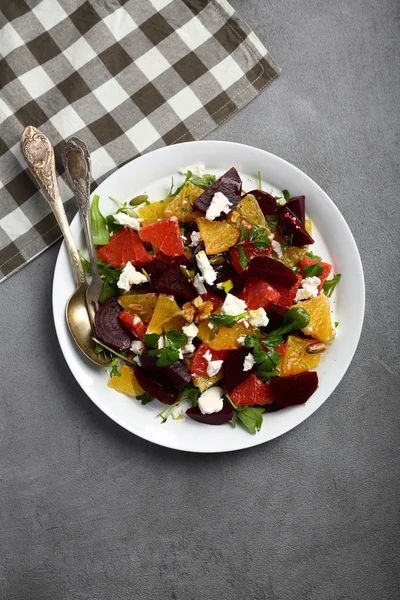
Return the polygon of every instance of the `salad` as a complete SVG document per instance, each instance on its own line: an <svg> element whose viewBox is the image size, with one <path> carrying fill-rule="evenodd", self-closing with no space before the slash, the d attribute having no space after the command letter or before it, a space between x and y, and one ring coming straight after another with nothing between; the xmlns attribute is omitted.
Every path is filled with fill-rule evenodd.
<svg viewBox="0 0 400 600"><path fill-rule="evenodd" d="M96 350L110 355L110 388L133 397L142 404L159 401L167 406L157 415L163 420L189 418L208 425L239 424L254 435L262 426L263 414L306 402L318 387L317 366L334 337L336 324L332 323L330 299L341 275L332 275L332 265L312 253L312 224L305 216L305 196L292 197L286 189L278 197L262 190L260 172L258 189L244 192L239 172L233 167L218 179L214 175L204 174L204 167L198 165L185 169L185 181L175 189L173 180L165 199L151 202L145 193L124 203L112 197L118 207L114 214L105 216L100 212L98 195L94 197L91 208L92 232L97 251L99 271L104 283L99 308L95 316ZM84 270L90 274L90 263L81 255Z"/></svg>

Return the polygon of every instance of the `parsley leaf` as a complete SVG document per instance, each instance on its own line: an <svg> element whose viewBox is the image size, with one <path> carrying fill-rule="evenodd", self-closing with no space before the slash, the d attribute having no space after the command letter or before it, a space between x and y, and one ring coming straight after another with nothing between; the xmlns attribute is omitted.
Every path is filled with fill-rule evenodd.
<svg viewBox="0 0 400 600"><path fill-rule="evenodd" d="M168 366L179 360L180 355L178 347L172 346L166 346L168 347L158 349L154 349L149 351L149 355L158 357L156 364L158 367Z"/></svg>
<svg viewBox="0 0 400 600"><path fill-rule="evenodd" d="M192 383L191 383L181 390L178 397L178 402L187 401L190 403L192 407L197 407L197 401L201 394L201 390Z"/></svg>
<svg viewBox="0 0 400 600"><path fill-rule="evenodd" d="M136 399L140 401L142 405L145 405L153 401L153 399L148 393L144 392L143 394L139 395L136 396Z"/></svg>
<svg viewBox="0 0 400 600"><path fill-rule="evenodd" d="M243 247L238 246L237 249L238 254L239 258L239 262L242 269L245 270L247 267L250 261L250 259L244 247Z"/></svg>
<svg viewBox="0 0 400 600"><path fill-rule="evenodd" d="M277 331L277 330L272 332L268 335L262 339L262 344L269 350L273 350L282 343L283 340L282 335L280 335Z"/></svg>
<svg viewBox="0 0 400 600"><path fill-rule="evenodd" d="M305 256L312 259L320 261L323 259L319 256L314 254L310 251L309 251L305 253Z"/></svg>
<svg viewBox="0 0 400 600"><path fill-rule="evenodd" d="M241 423L251 434L255 435L258 430L259 432L262 426L263 420L262 414L264 413L264 408L258 408L248 406L244 407L237 407L237 412L236 412L238 419Z"/></svg>
<svg viewBox="0 0 400 600"><path fill-rule="evenodd" d="M250 230L246 229L243 225L240 225L240 233L239 242L246 240L253 245L260 249L264 249L269 246L271 243L268 237L266 228L253 225Z"/></svg>
<svg viewBox="0 0 400 600"><path fill-rule="evenodd" d="M335 289L341 278L341 274L336 274L332 279L328 280L326 280L323 286L323 290L326 296L329 298L332 296L333 292Z"/></svg>
<svg viewBox="0 0 400 600"><path fill-rule="evenodd" d="M188 339L187 335L176 330L170 330L165 334L168 341L170 345L177 346L181 347L187 343Z"/></svg>
<svg viewBox="0 0 400 600"><path fill-rule="evenodd" d="M119 370L120 359L117 357L113 357L110 364L111 368L110 373L110 377L114 377L116 376L120 377L121 376L121 372Z"/></svg>
<svg viewBox="0 0 400 600"><path fill-rule="evenodd" d="M144 343L148 346L152 348L156 348L159 340L160 339L160 335L155 333L151 334L145 334L144 337Z"/></svg>
<svg viewBox="0 0 400 600"><path fill-rule="evenodd" d="M291 195L287 189L283 189L285 190L282 190L282 194L284 198L286 201L287 202L291 197Z"/></svg>
<svg viewBox="0 0 400 600"><path fill-rule="evenodd" d="M315 264L304 267L304 273L305 277L308 277L317 276L321 275L323 270L321 265L319 264Z"/></svg>
<svg viewBox="0 0 400 600"><path fill-rule="evenodd" d="M93 241L95 245L104 245L108 243L110 239L110 235L106 224L106 220L100 211L99 206L99 195L96 194L93 199L90 210L90 215Z"/></svg>
<svg viewBox="0 0 400 600"><path fill-rule="evenodd" d="M231 315L213 314L209 316L209 321L217 324L218 325L222 325L231 328L236 323L247 316L246 312L233 316Z"/></svg>

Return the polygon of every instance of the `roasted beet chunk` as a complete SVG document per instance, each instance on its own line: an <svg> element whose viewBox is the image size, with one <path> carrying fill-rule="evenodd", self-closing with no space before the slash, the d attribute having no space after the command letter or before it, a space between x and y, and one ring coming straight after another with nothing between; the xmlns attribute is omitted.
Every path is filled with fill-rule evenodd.
<svg viewBox="0 0 400 600"><path fill-rule="evenodd" d="M251 260L248 269L248 275L256 278L265 280L272 285L277 284L289 290L297 281L297 276L293 271L282 263L267 256L259 256Z"/></svg>
<svg viewBox="0 0 400 600"><path fill-rule="evenodd" d="M314 243L314 241L296 215L285 205L282 208L279 214L278 223L285 241L288 245L300 247Z"/></svg>
<svg viewBox="0 0 400 600"><path fill-rule="evenodd" d="M220 412L209 414L202 414L198 407L192 408L187 409L186 414L188 416L192 419L199 422L211 425L221 425L228 422L232 420L233 416L233 409L225 405Z"/></svg>
<svg viewBox="0 0 400 600"><path fill-rule="evenodd" d="M279 211L279 207L275 198L270 194L261 190L252 190L245 195L250 194L254 196L259 204L260 208L264 215L270 215L275 214Z"/></svg>
<svg viewBox="0 0 400 600"><path fill-rule="evenodd" d="M283 407L304 404L316 390L318 386L318 376L316 372L305 372L295 375L274 378L270 380L269 386L273 401Z"/></svg>
<svg viewBox="0 0 400 600"><path fill-rule="evenodd" d="M295 215L299 220L303 228L304 227L305 219L305 196L303 195L301 196L293 197L288 200L285 206L290 209Z"/></svg>
<svg viewBox="0 0 400 600"><path fill-rule="evenodd" d="M163 367L157 367L157 357L149 355L147 348L141 356L141 363L142 369L158 383L163 387L172 389L179 388L188 385L191 381L191 377L189 372L185 365L181 361L177 361L171 365Z"/></svg>
<svg viewBox="0 0 400 600"><path fill-rule="evenodd" d="M190 301L197 297L198 294L194 286L186 279L181 270L172 265L162 274L158 282L157 288L159 293L161 293L174 296L177 301L185 302Z"/></svg>
<svg viewBox="0 0 400 600"><path fill-rule="evenodd" d="M239 203L241 196L242 182L238 173L234 167L232 167L213 184L201 194L193 204L196 209L204 213L206 212L210 205L215 193L220 192L224 194L232 204L231 208L233 208Z"/></svg>
<svg viewBox="0 0 400 600"><path fill-rule="evenodd" d="M267 310L267 314L269 321L267 327L261 329L264 333L269 333L282 325L284 316L288 310L288 308L282 306L271 302Z"/></svg>
<svg viewBox="0 0 400 600"><path fill-rule="evenodd" d="M126 329L121 323L119 319L119 314L121 310L116 298L112 297L100 306L95 316L95 329L97 338L104 344L118 350L125 351L129 349L131 343L134 339L134 337L130 335Z"/></svg>
<svg viewBox="0 0 400 600"><path fill-rule="evenodd" d="M248 371L243 371L243 365L245 357L251 352L250 349L243 347L231 352L227 358L223 361L222 369L224 380L224 385L229 394L236 388L252 373L254 368Z"/></svg>
<svg viewBox="0 0 400 600"><path fill-rule="evenodd" d="M176 400L178 394L178 390L173 390L166 388L158 383L143 370L143 369L135 367L135 372L137 380L140 385L145 391L147 393L154 398L165 404L173 404Z"/></svg>

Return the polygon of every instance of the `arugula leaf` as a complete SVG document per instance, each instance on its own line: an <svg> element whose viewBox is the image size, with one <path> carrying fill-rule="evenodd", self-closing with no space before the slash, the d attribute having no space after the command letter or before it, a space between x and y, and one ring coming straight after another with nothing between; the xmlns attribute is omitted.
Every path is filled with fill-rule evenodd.
<svg viewBox="0 0 400 600"><path fill-rule="evenodd" d="M145 405L153 401L153 399L148 393L144 392L143 394L139 395L136 396L136 399L140 401L142 405Z"/></svg>
<svg viewBox="0 0 400 600"><path fill-rule="evenodd" d="M263 420L262 414L264 413L264 408L258 408L248 406L244 407L237 407L236 413L238 418L241 423L251 434L255 435L258 430L259 432L262 426Z"/></svg>
<svg viewBox="0 0 400 600"><path fill-rule="evenodd" d="M291 195L287 189L283 189L285 190L282 190L282 194L284 198L286 201L287 202L291 197Z"/></svg>
<svg viewBox="0 0 400 600"><path fill-rule="evenodd" d="M117 232L123 228L123 226L118 224L114 221L114 219L113 215L107 215L106 218L106 225L108 230L111 235L111 233L115 233Z"/></svg>
<svg viewBox="0 0 400 600"><path fill-rule="evenodd" d="M305 253L305 256L312 259L320 261L323 259L319 256L314 254L310 251L309 251Z"/></svg>
<svg viewBox="0 0 400 600"><path fill-rule="evenodd" d="M317 276L321 275L323 270L321 265L319 264L314 264L303 268L305 277L308 277Z"/></svg>
<svg viewBox="0 0 400 600"><path fill-rule="evenodd" d="M169 195L168 197L174 197L182 190L185 185L190 179L192 176L193 175L191 171L188 171L186 175L185 181L181 185L177 187L175 191L173 191L173 177L172 179L172 183Z"/></svg>
<svg viewBox="0 0 400 600"><path fill-rule="evenodd" d="M190 403L192 407L197 407L197 401L201 394L201 390L192 383L191 383L181 390L178 397L178 402L187 401Z"/></svg>
<svg viewBox="0 0 400 600"><path fill-rule="evenodd" d="M116 376L120 377L121 375L119 368L120 359L117 357L113 357L110 364L111 368L110 373L110 377L114 377Z"/></svg>
<svg viewBox="0 0 400 600"><path fill-rule="evenodd" d="M334 325L335 323L335 327L336 329L339 325L339 321L335 321Z"/></svg>
<svg viewBox="0 0 400 600"><path fill-rule="evenodd" d="M212 185L216 180L216 175L204 174L203 176L199 177L194 177L190 179L190 182L197 186L201 188L206 189Z"/></svg>
<svg viewBox="0 0 400 600"><path fill-rule="evenodd" d="M244 247L239 246L237 247L236 248L238 253L240 266L244 270L246 269L250 261L250 259Z"/></svg>
<svg viewBox="0 0 400 600"><path fill-rule="evenodd" d="M213 314L209 316L209 321L217 324L218 325L222 325L231 328L236 323L247 316L246 312L233 316L231 315Z"/></svg>
<svg viewBox="0 0 400 600"><path fill-rule="evenodd" d="M246 229L243 225L240 225L240 233L239 242L247 240L256 247L260 249L264 249L272 244L268 237L266 228L260 227L253 225L250 230Z"/></svg>
<svg viewBox="0 0 400 600"><path fill-rule="evenodd" d="M122 269L118 268L114 268L100 260L97 260L98 269L100 277L103 279L103 288L99 298L100 305L113 296L119 296L119 290L117 285ZM80 259L85 273L91 275L91 266L89 261L84 257L79 250Z"/></svg>
<svg viewBox="0 0 400 600"><path fill-rule="evenodd" d="M176 330L171 330L165 333L167 339L170 344L171 345L180 347L186 344L188 340L188 339L187 335Z"/></svg>
<svg viewBox="0 0 400 600"><path fill-rule="evenodd" d="M89 260L84 257L80 250L78 250L78 253L80 258L81 264L83 269L86 274L91 275L91 265Z"/></svg>
<svg viewBox="0 0 400 600"><path fill-rule="evenodd" d="M93 199L90 210L90 213L93 241L95 245L104 245L108 243L110 239L110 235L107 226L105 217L101 213L99 207L99 195L96 194Z"/></svg>
<svg viewBox="0 0 400 600"><path fill-rule="evenodd" d="M114 356L119 358L128 363L133 364L135 362L126 356L116 351L110 347L102 343L101 341L94 337L92 337L92 340L96 343L98 347L101 347L106 350L111 354ZM97 349L96 347L96 351L97 353Z"/></svg>
<svg viewBox="0 0 400 600"><path fill-rule="evenodd" d="M328 280L326 280L323 286L323 290L326 296L329 298L332 296L333 292L335 289L341 278L341 274L336 274L332 279Z"/></svg>
<svg viewBox="0 0 400 600"><path fill-rule="evenodd" d="M261 173L260 171L257 172L258 182L258 189L261 190L262 190L262 186Z"/></svg>
<svg viewBox="0 0 400 600"><path fill-rule="evenodd" d="M105 280L103 283L103 288L101 293L99 297L99 303L102 304L106 302L107 300L111 298L119 295L119 291L118 287L116 283L109 280Z"/></svg>
<svg viewBox="0 0 400 600"><path fill-rule="evenodd" d="M159 334L154 333L152 334L145 334L144 337L144 343L148 346L152 348L157 348L157 345L160 338Z"/></svg>
<svg viewBox="0 0 400 600"><path fill-rule="evenodd" d="M308 325L310 321L310 317L306 310L299 306L292 306L287 312L284 317L282 326L278 328L275 332L281 335L285 334L297 329L303 329Z"/></svg>

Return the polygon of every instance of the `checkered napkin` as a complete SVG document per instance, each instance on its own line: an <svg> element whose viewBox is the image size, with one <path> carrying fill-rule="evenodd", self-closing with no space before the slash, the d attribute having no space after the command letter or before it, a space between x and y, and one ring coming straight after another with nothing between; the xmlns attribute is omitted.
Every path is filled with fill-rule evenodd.
<svg viewBox="0 0 400 600"><path fill-rule="evenodd" d="M170 144L202 138L255 97L280 71L258 38L225 0L0 0L0 281L19 269L59 238L60 233L49 207L28 173L20 151L19 140L25 126L33 125L41 129L54 145L58 172L63 173L60 157L63 144L73 135L85 140L91 152L94 186L122 164L145 152ZM58 184L70 219L76 211L70 191L61 175Z"/></svg>

